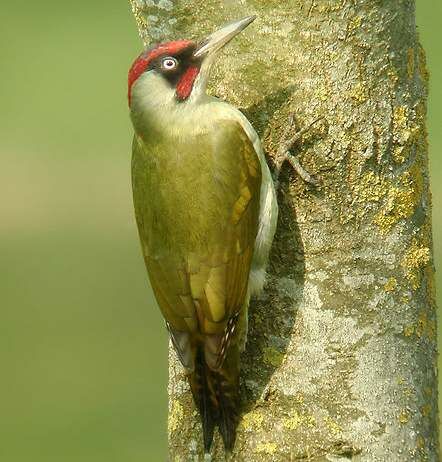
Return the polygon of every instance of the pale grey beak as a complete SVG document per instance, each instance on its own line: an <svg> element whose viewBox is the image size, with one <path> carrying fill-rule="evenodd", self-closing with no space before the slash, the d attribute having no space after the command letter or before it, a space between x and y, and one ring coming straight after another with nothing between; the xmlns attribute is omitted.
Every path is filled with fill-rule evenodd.
<svg viewBox="0 0 442 462"><path fill-rule="evenodd" d="M210 35L198 44L197 48L193 54L194 58L202 58L215 53L221 49L237 35L256 19L256 16L249 16L242 19L230 23Z"/></svg>

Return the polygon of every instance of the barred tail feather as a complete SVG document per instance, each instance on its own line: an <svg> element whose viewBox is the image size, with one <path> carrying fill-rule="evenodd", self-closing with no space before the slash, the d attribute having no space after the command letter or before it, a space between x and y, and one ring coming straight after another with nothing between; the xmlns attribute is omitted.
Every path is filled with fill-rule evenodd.
<svg viewBox="0 0 442 462"><path fill-rule="evenodd" d="M201 351L198 350L195 362L195 371L189 376L189 380L194 400L199 410L202 421L204 446L205 452L209 453L213 440L214 430L216 423L216 417L213 404L211 398L211 394L209 386L209 382L207 376L207 367L204 362Z"/></svg>
<svg viewBox="0 0 442 462"><path fill-rule="evenodd" d="M200 414L202 422L204 446L205 452L209 454L213 440L215 426L217 426L221 435L226 452L231 452L235 443L236 429L238 421L239 389L239 372L236 367L230 371L227 357L223 366L217 370L211 370L205 361L203 352L199 350L196 356L194 372L189 375L189 381L192 393Z"/></svg>

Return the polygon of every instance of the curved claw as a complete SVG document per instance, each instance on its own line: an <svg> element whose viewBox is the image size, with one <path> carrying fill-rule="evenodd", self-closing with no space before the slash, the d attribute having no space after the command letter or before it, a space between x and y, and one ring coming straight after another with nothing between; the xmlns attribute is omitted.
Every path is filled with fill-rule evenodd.
<svg viewBox="0 0 442 462"><path fill-rule="evenodd" d="M319 180L317 179L303 168L296 156L290 153L290 150L298 143L302 136L310 130L310 128L325 117L321 116L312 121L309 125L300 130L295 132L294 136L289 136L291 129L295 124L295 118L294 113L291 113L289 117L287 126L285 130L280 144L277 153L275 162L276 166L275 171L275 181L278 181L280 171L282 166L285 161L288 161L297 174L306 182L316 186L320 184Z"/></svg>

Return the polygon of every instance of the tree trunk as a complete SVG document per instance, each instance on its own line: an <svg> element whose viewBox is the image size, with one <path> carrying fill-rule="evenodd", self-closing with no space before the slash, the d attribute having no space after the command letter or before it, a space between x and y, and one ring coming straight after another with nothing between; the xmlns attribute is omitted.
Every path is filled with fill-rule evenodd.
<svg viewBox="0 0 442 462"><path fill-rule="evenodd" d="M206 0L130 0L145 44L177 38L200 38L230 20L257 13L258 19L225 50L213 75L212 93L243 109L262 138L271 163L292 112L301 128L322 117L302 139L298 151L302 165L321 180L317 187L306 184L286 165L282 171L279 194L280 216L269 268L269 279L264 297L251 303L248 342L242 365L242 413L233 460L240 461L438 461L436 346L436 322L426 130L427 74L424 53L417 39L414 0ZM203 460L201 426L181 367L171 349L170 358L169 459L173 461ZM224 460L220 439L216 438L213 461Z"/></svg>

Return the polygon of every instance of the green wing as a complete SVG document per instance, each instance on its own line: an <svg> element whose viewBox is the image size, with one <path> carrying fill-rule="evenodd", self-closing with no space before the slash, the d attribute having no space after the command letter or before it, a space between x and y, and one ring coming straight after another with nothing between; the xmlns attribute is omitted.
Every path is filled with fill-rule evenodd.
<svg viewBox="0 0 442 462"><path fill-rule="evenodd" d="M222 121L210 130L203 131L187 142L156 139L146 143L136 136L134 140L132 169L135 212L145 260L152 287L171 334L175 347L184 366L192 371L196 347L203 345L207 364L214 369L221 366L229 339L235 329L238 317L246 302L249 273L258 226L261 179L259 160L252 144L240 125L234 122Z"/></svg>

